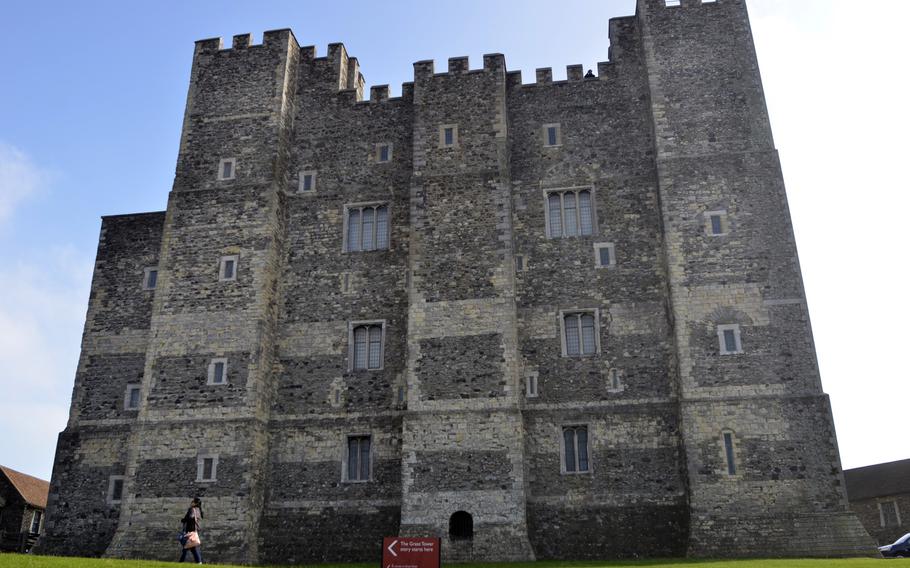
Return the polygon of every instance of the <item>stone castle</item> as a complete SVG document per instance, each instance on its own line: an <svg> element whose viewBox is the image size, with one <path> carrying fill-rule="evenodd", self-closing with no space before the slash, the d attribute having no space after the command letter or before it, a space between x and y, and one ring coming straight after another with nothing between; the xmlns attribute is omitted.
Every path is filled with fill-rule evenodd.
<svg viewBox="0 0 910 568"><path fill-rule="evenodd" d="M445 73L420 60L398 98L384 86L371 87L367 101L357 60L335 43L322 58L287 30L267 31L260 46L240 34L226 50L218 38L196 43L174 184L165 212L110 216L103 220L69 423L59 437L43 553L174 559L179 520L194 495L204 499L203 543L209 560L251 564L378 559L383 535L440 535L445 560L508 560L650 556L824 556L868 554L875 544L849 511L829 402L822 390L782 176L773 141L744 0L637 0L636 15L609 21L610 58L587 75L579 64L568 67L565 82L541 68L529 85L495 53L472 70L466 57L450 59Z"/></svg>

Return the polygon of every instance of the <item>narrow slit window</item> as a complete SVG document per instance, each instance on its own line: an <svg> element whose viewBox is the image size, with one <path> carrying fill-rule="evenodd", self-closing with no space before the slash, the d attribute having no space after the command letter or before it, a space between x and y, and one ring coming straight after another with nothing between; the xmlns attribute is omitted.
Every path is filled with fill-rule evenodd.
<svg viewBox="0 0 910 568"><path fill-rule="evenodd" d="M548 147L552 147L561 145L561 131L559 124L547 124L543 126L544 139L543 144Z"/></svg>
<svg viewBox="0 0 910 568"><path fill-rule="evenodd" d="M711 230L712 234L717 235L721 234L722 232L721 216L719 214L715 214L710 216L711 226Z"/></svg>
<svg viewBox="0 0 910 568"><path fill-rule="evenodd" d="M616 262L615 253L615 248L613 243L594 243L595 257L595 264L597 268L609 268L615 266Z"/></svg>
<svg viewBox="0 0 910 568"><path fill-rule="evenodd" d="M377 151L377 158L378 162L389 162L391 159L391 144L379 144Z"/></svg>
<svg viewBox="0 0 910 568"><path fill-rule="evenodd" d="M157 267L149 267L144 270L144 277L143 288L146 290L154 290L157 286L158 271Z"/></svg>
<svg viewBox="0 0 910 568"><path fill-rule="evenodd" d="M450 127L444 128L444 145L448 146L452 146L454 143L454 129Z"/></svg>
<svg viewBox="0 0 910 568"><path fill-rule="evenodd" d="M140 403L140 399L141 389L140 385L128 385L125 400L124 408L127 410L138 410Z"/></svg>
<svg viewBox="0 0 910 568"><path fill-rule="evenodd" d="M538 376L535 372L526 376L526 395L529 397L538 397Z"/></svg>
<svg viewBox="0 0 910 568"><path fill-rule="evenodd" d="M733 434L730 432L724 432L723 435L724 448L727 468L727 474L731 476L736 475L736 467L733 440Z"/></svg>
<svg viewBox="0 0 910 568"><path fill-rule="evenodd" d="M301 171L299 174L298 191L302 193L308 193L316 191L316 171L308 170L310 171Z"/></svg>
<svg viewBox="0 0 910 568"><path fill-rule="evenodd" d="M41 522L43 514L42 511L37 511L33 511L32 521L30 525L30 533L35 534L40 533Z"/></svg>
<svg viewBox="0 0 910 568"><path fill-rule="evenodd" d="M223 181L234 179L236 174L236 158L228 158L220 160L218 170L218 174L217 179Z"/></svg>
<svg viewBox="0 0 910 568"><path fill-rule="evenodd" d="M233 281L237 279L238 257L237 255L223 256L220 261L219 272L219 281Z"/></svg>
<svg viewBox="0 0 910 568"><path fill-rule="evenodd" d="M223 358L212 359L209 365L208 372L208 384L213 385L222 385L227 383L227 376L228 370L227 359Z"/></svg>
<svg viewBox="0 0 910 568"><path fill-rule="evenodd" d="M218 461L217 456L208 455L206 456L199 456L197 459L197 481L216 481Z"/></svg>

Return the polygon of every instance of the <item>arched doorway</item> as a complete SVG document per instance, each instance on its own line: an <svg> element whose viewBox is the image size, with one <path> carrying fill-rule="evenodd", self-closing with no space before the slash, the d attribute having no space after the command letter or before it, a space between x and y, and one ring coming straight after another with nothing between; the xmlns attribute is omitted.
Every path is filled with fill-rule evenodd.
<svg viewBox="0 0 910 568"><path fill-rule="evenodd" d="M464 511L457 511L451 515L449 523L449 535L452 540L471 540L473 537L473 519L471 515Z"/></svg>

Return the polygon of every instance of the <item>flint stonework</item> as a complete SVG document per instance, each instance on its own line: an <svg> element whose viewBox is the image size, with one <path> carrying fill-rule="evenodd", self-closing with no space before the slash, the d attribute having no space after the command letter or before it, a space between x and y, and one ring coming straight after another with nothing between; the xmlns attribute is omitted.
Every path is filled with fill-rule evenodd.
<svg viewBox="0 0 910 568"><path fill-rule="evenodd" d="M636 14L609 21L610 59L589 76L573 64L563 82L542 68L528 85L500 54L486 54L473 70L465 57L452 58L447 71L420 60L398 98L375 86L366 100L359 64L341 44L331 44L325 57L299 44L290 29L265 32L261 46L240 34L227 49L218 38L196 42L174 183L165 212L104 217L69 421L59 438L42 553L174 560L179 521L193 495L203 498L205 555L214 562L270 564L377 560L383 536L441 536L444 561L703 556L845 556L874 554L874 544L847 505L830 404L822 389L779 160L774 147L744 0L637 1ZM473 538L450 539L449 520L459 510L472 515ZM111 476L124 476L123 500L110 499ZM131 385L139 385L139 408L126 408ZM736 349L727 349L723 329L735 330ZM157 285L147 290L147 270L157 269ZM611 263L601 267L599 249L611 250Z"/></svg>

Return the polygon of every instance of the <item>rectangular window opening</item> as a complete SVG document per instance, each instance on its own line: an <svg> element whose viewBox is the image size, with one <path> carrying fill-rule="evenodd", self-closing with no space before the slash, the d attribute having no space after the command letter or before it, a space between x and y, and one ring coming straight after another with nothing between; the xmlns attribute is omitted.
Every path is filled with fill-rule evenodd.
<svg viewBox="0 0 910 568"><path fill-rule="evenodd" d="M109 504L116 504L121 502L123 498L124 482L124 476L117 475L109 477L109 482L107 500Z"/></svg>
<svg viewBox="0 0 910 568"><path fill-rule="evenodd" d="M446 146L450 146L454 144L454 129L450 127L444 128L444 143Z"/></svg>
<svg viewBox="0 0 910 568"><path fill-rule="evenodd" d="M368 481L370 477L371 436L364 436L349 436L347 442L347 468L346 472L348 481Z"/></svg>
<svg viewBox="0 0 910 568"><path fill-rule="evenodd" d="M890 500L892 501L885 501L879 502L881 525L883 527L899 526L901 524L897 501Z"/></svg>
<svg viewBox="0 0 910 568"><path fill-rule="evenodd" d="M346 207L347 215L347 229L345 247L345 252L356 252L378 250L384 250L389 248L389 209L387 204L372 204L371 205L353 206Z"/></svg>
<svg viewBox="0 0 910 568"><path fill-rule="evenodd" d="M594 213L590 189L573 190L548 191L546 200L547 212L548 237L555 238L593 235L594 227Z"/></svg>
<svg viewBox="0 0 910 568"><path fill-rule="evenodd" d="M314 192L316 188L316 171L312 170L302 171L299 173L298 186L298 191L302 193L307 193Z"/></svg>
<svg viewBox="0 0 910 568"><path fill-rule="evenodd" d="M526 376L526 395L529 397L538 397L538 374L533 373Z"/></svg>
<svg viewBox="0 0 910 568"><path fill-rule="evenodd" d="M153 290L157 287L158 269L155 267L149 267L144 270L144 281L143 285L144 289L149 290Z"/></svg>
<svg viewBox="0 0 910 568"><path fill-rule="evenodd" d="M218 180L233 180L236 174L236 158L228 158L220 160L218 170Z"/></svg>
<svg viewBox="0 0 910 568"><path fill-rule="evenodd" d="M563 427L564 472L568 473L584 473L589 471L588 446L588 433L587 426L582 425L580 426Z"/></svg>
<svg viewBox="0 0 910 568"><path fill-rule="evenodd" d="M564 356L593 356L599 351L597 338L598 332L595 312L577 312L563 314L561 321L563 333L564 349Z"/></svg>
<svg viewBox="0 0 910 568"><path fill-rule="evenodd" d="M727 469L727 473L731 476L736 475L736 467L733 442L733 435L729 432L723 432L723 438Z"/></svg>
<svg viewBox="0 0 910 568"><path fill-rule="evenodd" d="M388 144L380 144L378 148L378 162L389 162L391 158L391 146Z"/></svg>
<svg viewBox="0 0 910 568"><path fill-rule="evenodd" d="M351 354L352 366L353 370L380 370L383 366L383 323L368 323L353 326L351 335L353 339Z"/></svg>
<svg viewBox="0 0 910 568"><path fill-rule="evenodd" d="M730 355L742 353L742 347L741 342L739 324L726 324L717 326L718 337L720 345L720 355Z"/></svg>
<svg viewBox="0 0 910 568"><path fill-rule="evenodd" d="M141 389L140 385L128 385L125 404L125 410L134 410L139 409Z"/></svg>
<svg viewBox="0 0 910 568"><path fill-rule="evenodd" d="M665 0L665 6L668 7L676 7L680 6L681 2L681 0Z"/></svg>
<svg viewBox="0 0 910 568"><path fill-rule="evenodd" d="M30 533L34 534L38 534L40 531L41 522L42 518L42 512L37 510L33 512L32 521L30 527Z"/></svg>
<svg viewBox="0 0 910 568"><path fill-rule="evenodd" d="M216 481L218 465L218 456L214 455L202 455L197 457L197 481Z"/></svg>

